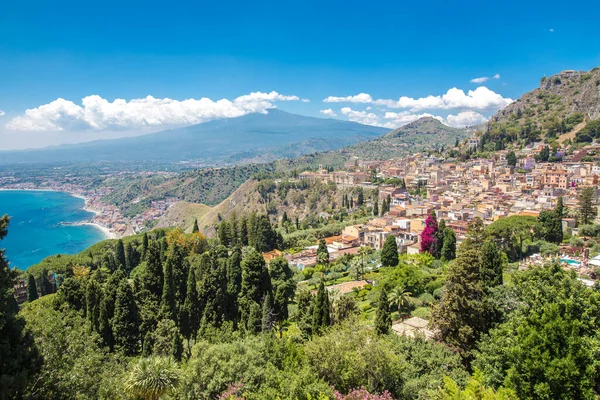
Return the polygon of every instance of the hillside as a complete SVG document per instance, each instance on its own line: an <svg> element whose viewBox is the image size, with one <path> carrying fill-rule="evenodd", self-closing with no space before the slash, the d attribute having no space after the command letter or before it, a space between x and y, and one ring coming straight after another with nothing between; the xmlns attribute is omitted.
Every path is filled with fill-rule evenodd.
<svg viewBox="0 0 600 400"><path fill-rule="evenodd" d="M255 113L235 118L215 120L183 128L175 129L134 137L97 141L32 150L1 152L1 164L7 164L35 160L35 162L65 162L138 161L160 163L173 163L183 161L192 161L209 165L235 164L253 162L266 162L282 157L293 157L318 151L326 151L350 145L385 134L389 129L364 125L358 123L333 119L309 117L289 113L276 109L271 109L267 114Z"/></svg>
<svg viewBox="0 0 600 400"><path fill-rule="evenodd" d="M453 146L457 139L460 141L470 136L475 130L471 128L455 128L445 125L437 119L430 117L424 117L413 122L396 129L379 138L374 139L367 142L359 143L341 150L354 156L365 159L387 159L401 156L412 153L433 149L439 149L443 147Z"/></svg>
<svg viewBox="0 0 600 400"><path fill-rule="evenodd" d="M539 87L527 93L492 117L481 133L489 139L495 149L504 148L507 144L515 142L521 144L525 144L541 140L548 141L574 139L578 141L589 141L600 134L596 121L600 118L600 68L595 68L588 72L567 70L553 76L541 78ZM490 145L489 150L494 150Z"/></svg>

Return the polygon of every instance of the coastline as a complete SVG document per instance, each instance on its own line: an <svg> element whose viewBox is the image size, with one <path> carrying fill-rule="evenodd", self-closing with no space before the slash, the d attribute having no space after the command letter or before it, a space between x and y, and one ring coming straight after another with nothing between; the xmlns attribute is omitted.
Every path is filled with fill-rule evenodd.
<svg viewBox="0 0 600 400"><path fill-rule="evenodd" d="M82 208L82 210L95 214L91 221L84 221L76 223L79 225L87 225L92 226L103 233L106 239L118 239L119 235L111 229L103 225L93 221L93 218L102 215L101 211L94 209L89 207L89 200L86 196L76 193L68 192L68 191L43 188L36 189L34 188L20 188L16 189L8 188L0 188L0 191L28 191L51 192L56 192L65 193L73 197L84 200L84 205Z"/></svg>

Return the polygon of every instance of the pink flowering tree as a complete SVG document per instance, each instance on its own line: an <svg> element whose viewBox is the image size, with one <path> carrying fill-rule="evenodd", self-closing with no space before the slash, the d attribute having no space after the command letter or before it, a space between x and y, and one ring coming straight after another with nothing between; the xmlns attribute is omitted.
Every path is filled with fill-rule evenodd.
<svg viewBox="0 0 600 400"><path fill-rule="evenodd" d="M334 395L335 400L393 400L392 396L387 390L380 394L375 394L371 393L363 387L359 389L355 389L351 390L348 394L344 395L335 390Z"/></svg>
<svg viewBox="0 0 600 400"><path fill-rule="evenodd" d="M425 222L425 228L421 234L420 251L421 253L428 252L433 255L436 253L438 225L437 220L433 211L427 218Z"/></svg>

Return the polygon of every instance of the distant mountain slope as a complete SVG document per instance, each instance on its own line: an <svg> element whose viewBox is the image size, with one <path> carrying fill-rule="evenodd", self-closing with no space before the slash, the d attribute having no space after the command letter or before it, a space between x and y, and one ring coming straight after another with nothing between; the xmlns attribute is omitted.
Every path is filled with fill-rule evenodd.
<svg viewBox="0 0 600 400"><path fill-rule="evenodd" d="M272 108L267 114L256 113L234 118L216 120L188 127L163 131L136 137L97 141L35 150L4 152L0 153L2 162L55 162L140 161L172 162L193 160L209 164L215 164L268 161L281 157L276 153L281 152L286 156L293 157L317 151L330 150L353 144L382 135L389 131L383 128L363 125L353 122L296 115Z"/></svg>
<svg viewBox="0 0 600 400"><path fill-rule="evenodd" d="M424 117L413 122L396 129L379 138L356 144L340 150L354 156L365 159L388 159L426 150L433 149L439 149L442 147L454 146L456 140L461 140L470 136L474 133L475 129L471 128L455 128L445 125L437 119L430 117Z"/></svg>
<svg viewBox="0 0 600 400"><path fill-rule="evenodd" d="M495 148L503 148L511 143L525 144L545 139L549 141L559 139L575 138L575 132L579 137L587 132L586 126L592 121L600 119L600 68L595 68L588 72L567 70L553 76L541 78L539 87L525 94L492 117L489 122L482 131L482 135L494 144Z"/></svg>

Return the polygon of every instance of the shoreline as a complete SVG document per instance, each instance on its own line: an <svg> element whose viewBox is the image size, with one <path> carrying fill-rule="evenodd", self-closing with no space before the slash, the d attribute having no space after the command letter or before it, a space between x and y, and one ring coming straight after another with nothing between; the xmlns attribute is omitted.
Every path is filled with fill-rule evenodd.
<svg viewBox="0 0 600 400"><path fill-rule="evenodd" d="M81 225L87 225L92 226L103 233L106 239L118 239L119 235L111 229L105 226L93 221L93 218L102 215L101 211L94 209L89 207L89 199L85 196L81 194L60 190L44 188L35 189L27 188L11 189L13 188L0 188L0 191L28 191L51 192L65 193L73 197L80 199L84 201L84 205L81 209L94 215L91 221L87 221L77 222L74 224Z"/></svg>

